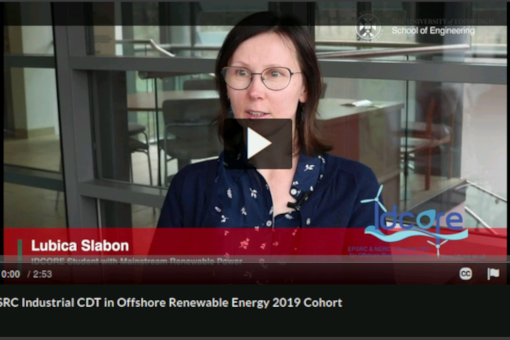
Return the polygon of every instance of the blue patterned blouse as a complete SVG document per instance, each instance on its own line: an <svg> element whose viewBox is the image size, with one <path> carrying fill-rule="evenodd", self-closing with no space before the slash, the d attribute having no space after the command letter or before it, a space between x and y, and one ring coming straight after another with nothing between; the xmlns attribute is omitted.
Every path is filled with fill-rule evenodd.
<svg viewBox="0 0 510 340"><path fill-rule="evenodd" d="M219 171L215 185L219 203L214 209L221 214L221 224L217 227L301 227L302 218L299 206L295 209L288 207L289 212L273 216L273 202L269 186L262 175L246 160L244 153L234 157L224 152L219 157L218 161L226 166L219 166ZM323 176L325 165L325 158L321 156L315 157L309 157L302 153L300 156L289 194L298 202L307 200L309 195L314 189ZM303 216L308 224L311 222L309 217Z"/></svg>

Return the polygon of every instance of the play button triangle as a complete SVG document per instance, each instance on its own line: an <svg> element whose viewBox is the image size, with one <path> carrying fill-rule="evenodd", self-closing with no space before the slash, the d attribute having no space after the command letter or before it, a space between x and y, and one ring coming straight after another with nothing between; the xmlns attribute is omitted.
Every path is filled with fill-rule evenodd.
<svg viewBox="0 0 510 340"><path fill-rule="evenodd" d="M272 144L272 142L262 136L261 135L250 128L247 128L247 145L248 143L247 152L247 158L249 159L254 156L258 153Z"/></svg>

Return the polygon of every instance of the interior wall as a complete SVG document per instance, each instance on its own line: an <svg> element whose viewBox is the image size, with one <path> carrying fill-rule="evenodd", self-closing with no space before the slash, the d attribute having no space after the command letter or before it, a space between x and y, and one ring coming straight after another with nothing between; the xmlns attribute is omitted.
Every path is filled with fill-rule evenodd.
<svg viewBox="0 0 510 340"><path fill-rule="evenodd" d="M470 180L489 190L505 197L507 196L507 135L508 131L507 124L507 85L466 84L464 88L464 110L462 152L462 177Z"/></svg>

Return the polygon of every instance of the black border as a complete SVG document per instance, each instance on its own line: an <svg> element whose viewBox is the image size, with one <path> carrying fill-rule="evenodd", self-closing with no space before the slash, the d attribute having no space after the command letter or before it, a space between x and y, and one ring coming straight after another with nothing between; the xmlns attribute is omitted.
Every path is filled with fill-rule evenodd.
<svg viewBox="0 0 510 340"><path fill-rule="evenodd" d="M320 286L95 286L2 286L2 296L48 297L52 298L90 296L112 297L120 295L140 297L161 296L226 296L233 293L245 298L283 295L288 296L321 296L344 295L345 303L340 315L330 309L297 309L290 312L229 309L215 309L200 311L133 309L120 309L112 313L103 309L77 309L71 313L66 309L16 309L2 310L2 324L10 326L3 328L2 336L91 336L95 335L124 336L249 336L279 335L284 336L443 336L487 337L509 335L504 328L505 312L497 311L510 305L508 287L458 286L443 287L437 286L354 286L342 285ZM0 235L0 254L3 254L3 229ZM510 263L506 274L510 281ZM4 25L6 13L4 4ZM507 255L509 250L507 237ZM349 306L350 301L356 305Z"/></svg>
<svg viewBox="0 0 510 340"><path fill-rule="evenodd" d="M3 297L49 298L98 297L113 299L124 297L166 299L173 297L180 299L203 299L218 298L229 299L234 296L244 299L272 299L276 297L289 297L335 299L342 298L342 308L269 308L265 310L253 308L86 308L38 308L5 308L2 319L3 329L2 336L175 336L391 336L480 336L487 337L508 335L506 324L507 313L500 309L510 304L510 293L506 286L496 286L490 289L480 286L373 286L369 288L365 285L293 286L137 286L85 286L63 287L53 286L30 288L23 286L3 287Z"/></svg>
<svg viewBox="0 0 510 340"><path fill-rule="evenodd" d="M119 25L154 26L154 22L148 23L139 17L115 18L112 6L114 2L52 2L55 13L53 21L48 16L40 16L22 17L11 14L19 9L19 5L23 6L23 2L3 2L4 12L4 25L18 26L45 25L72 26L89 26L98 25L102 26ZM421 19L437 20L438 13L446 13L450 26L462 25L467 20L480 20L476 25L485 26L507 26L507 17L503 16L496 18L492 16L473 19L471 7L463 8L461 4L472 4L472 2L463 1L447 2L429 2L407 1L403 3L422 3L426 4L427 13L423 14ZM316 23L314 18L309 16L310 12L314 12L314 8L306 5L318 2L302 2L298 1L293 4L285 2L277 2L280 11L288 12L299 18L304 25L331 25L331 23ZM235 25L242 17L231 16L226 23L224 18L208 15L202 18L202 22L197 24L212 26L217 25ZM172 19L165 15L160 15L157 25L167 26L192 25L196 23L182 22L187 20L182 16L177 16ZM342 22L334 23L345 26L357 26L357 18L342 18ZM399 26L390 18L380 17L379 21L381 26ZM363 14L373 13L377 14L377 10L372 10L370 5L365 7L369 10L364 10ZM190 3L195 5L199 2L183 1L167 3ZM452 11L453 6L460 6L458 10ZM356 2L357 4L362 3L370 4L370 2ZM435 24L438 28L442 24ZM408 23L413 26L413 21ZM502 1L494 1L497 3Z"/></svg>

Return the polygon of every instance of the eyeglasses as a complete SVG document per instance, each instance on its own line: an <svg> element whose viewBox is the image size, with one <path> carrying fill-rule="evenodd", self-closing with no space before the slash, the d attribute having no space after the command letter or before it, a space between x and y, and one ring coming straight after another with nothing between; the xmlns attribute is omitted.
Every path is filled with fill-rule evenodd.
<svg viewBox="0 0 510 340"><path fill-rule="evenodd" d="M253 79L253 75L260 74L263 83L269 90L279 91L285 89L290 83L291 79L294 74L303 73L301 72L293 72L289 69L284 67L274 67L268 68L259 73L254 73L245 68L239 67L224 67L221 73L228 86L236 90L243 90L249 87Z"/></svg>

